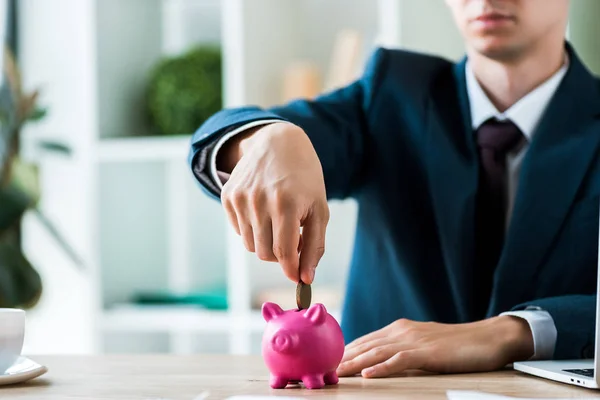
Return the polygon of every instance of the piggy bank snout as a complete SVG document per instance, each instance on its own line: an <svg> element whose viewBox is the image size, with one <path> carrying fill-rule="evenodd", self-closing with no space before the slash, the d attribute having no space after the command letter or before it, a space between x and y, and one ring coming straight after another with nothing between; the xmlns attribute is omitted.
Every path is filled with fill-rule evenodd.
<svg viewBox="0 0 600 400"><path fill-rule="evenodd" d="M286 330L280 330L274 334L270 341L273 350L278 353L284 354L288 354L292 353L297 346L296 345L298 341L297 335L294 334Z"/></svg>

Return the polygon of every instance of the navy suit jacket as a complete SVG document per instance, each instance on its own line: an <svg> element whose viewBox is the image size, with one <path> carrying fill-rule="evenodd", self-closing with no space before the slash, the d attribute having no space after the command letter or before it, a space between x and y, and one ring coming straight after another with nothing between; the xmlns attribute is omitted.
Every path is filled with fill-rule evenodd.
<svg viewBox="0 0 600 400"><path fill-rule="evenodd" d="M478 176L478 159L465 81L465 59L455 64L442 58L400 50L377 49L370 58L363 75L351 84L310 101L300 100L267 109L251 106L222 110L205 122L193 136L188 162L207 193L218 199L218 193L199 178L207 148L225 133L253 120L278 119L292 122L306 131L322 163L328 199L355 198L359 207L354 248L342 317L342 328L347 342L401 318L452 323L471 321L533 306L549 311L558 330L555 358L593 358L598 250L600 175L600 82L587 70L569 43L565 44L570 57L569 69L547 109L523 162L513 213L501 258L496 268L490 298L477 298L474 279L474 215ZM477 304L484 300L488 306L486 315L476 315Z"/></svg>

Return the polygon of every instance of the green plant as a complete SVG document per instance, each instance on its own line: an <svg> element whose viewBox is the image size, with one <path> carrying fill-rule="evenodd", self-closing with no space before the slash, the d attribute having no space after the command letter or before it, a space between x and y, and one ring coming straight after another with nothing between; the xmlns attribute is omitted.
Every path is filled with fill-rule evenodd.
<svg viewBox="0 0 600 400"><path fill-rule="evenodd" d="M151 71L147 90L146 105L151 125L156 133L165 135L186 134L192 133L209 117L222 107L222 61L220 48L208 46L198 46L177 57L168 57L161 60Z"/></svg>
<svg viewBox="0 0 600 400"><path fill-rule="evenodd" d="M25 123L40 120L45 117L47 111L37 106L38 91L27 93L23 91L19 69L10 50L5 48L3 62L3 83L0 89L0 307L14 307L29 308L34 306L39 300L42 290L41 278L22 251L20 236L20 228L23 215L29 210L33 212L78 266L81 261L48 218L38 208L40 193L37 166L23 161L19 156L19 142L21 130ZM41 146L68 154L69 149L59 144L47 142Z"/></svg>

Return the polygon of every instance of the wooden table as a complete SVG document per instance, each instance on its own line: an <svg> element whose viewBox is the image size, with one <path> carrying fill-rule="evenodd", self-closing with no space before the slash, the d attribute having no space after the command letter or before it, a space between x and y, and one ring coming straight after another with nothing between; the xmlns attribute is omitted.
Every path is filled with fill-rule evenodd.
<svg viewBox="0 0 600 400"><path fill-rule="evenodd" d="M27 399L46 400L50 399L95 400L109 399L172 400L195 400L203 392L207 394L206 400L223 399L233 395L263 395L339 399L446 399L446 390L474 390L519 397L575 398L580 397L600 397L600 391L574 387L528 376L509 370L487 374L437 375L413 373L401 377L367 380L360 377L342 378L338 385L319 390L308 390L302 387L273 390L268 386L268 373L260 357L251 357L212 355L201 356L145 355L112 355L108 356L48 356L31 358L47 366L49 371L41 377L23 384L0 387L0 399Z"/></svg>

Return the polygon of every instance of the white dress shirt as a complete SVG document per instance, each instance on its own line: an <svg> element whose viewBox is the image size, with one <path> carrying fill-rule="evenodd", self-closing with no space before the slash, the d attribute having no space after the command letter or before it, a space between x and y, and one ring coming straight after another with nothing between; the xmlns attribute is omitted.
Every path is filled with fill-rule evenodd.
<svg viewBox="0 0 600 400"><path fill-rule="evenodd" d="M508 184L507 227L512 211L522 162L540 120L548 104L567 71L568 67L568 60L565 60L563 67L547 80L525 96L503 113L499 112L489 99L479 84L468 62L466 68L466 78L470 107L472 126L473 130L477 129L489 118L495 118L501 120L510 119L520 130L526 139L525 144L518 152L507 155ZM504 312L500 315L510 315L523 318L529 323L534 341L534 355L531 359L549 359L553 357L557 334L553 319L548 312L533 307L523 311Z"/></svg>
<svg viewBox="0 0 600 400"><path fill-rule="evenodd" d="M568 63L566 58L563 67L547 80L525 96L503 113L499 112L487 96L477 80L468 62L465 70L471 117L472 129L477 130L487 119L494 118L501 120L510 119L520 130L526 138L526 142L516 153L507 155L508 181L507 227L511 216L522 162L540 120L547 106L567 71ZM525 319L530 326L534 343L534 354L530 359L551 359L553 355L557 336L557 331L553 320L548 312L536 307L531 307L522 311L505 312L500 315L509 315ZM216 162L217 154L225 142L234 136L251 128L275 122L284 122L279 120L259 120L242 126L224 135L216 144L210 155L210 174L217 187L221 190L229 175L217 170Z"/></svg>

